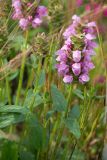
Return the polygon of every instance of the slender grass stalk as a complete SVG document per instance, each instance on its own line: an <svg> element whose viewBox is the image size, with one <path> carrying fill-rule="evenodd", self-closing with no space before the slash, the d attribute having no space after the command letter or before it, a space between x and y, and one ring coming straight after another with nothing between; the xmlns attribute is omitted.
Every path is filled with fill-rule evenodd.
<svg viewBox="0 0 107 160"><path fill-rule="evenodd" d="M11 95L9 82L8 77L6 77L6 87L8 98L8 102L10 106L12 101L11 99Z"/></svg>
<svg viewBox="0 0 107 160"><path fill-rule="evenodd" d="M28 91L28 90L31 85L34 78L34 69L32 68L30 75L29 73L29 78L28 79L26 88L25 93L25 98L22 104L24 104Z"/></svg>
<svg viewBox="0 0 107 160"><path fill-rule="evenodd" d="M68 138L69 136L68 141L65 146L64 149L62 157L62 160L66 160L67 158L67 154L69 150L70 142L70 141L73 142L73 137L70 133L69 135Z"/></svg>
<svg viewBox="0 0 107 160"><path fill-rule="evenodd" d="M102 113L98 114L94 121L92 125L91 130L84 143L85 144L89 141L92 136L93 132L96 127L98 123L98 121L101 115L101 114Z"/></svg>
<svg viewBox="0 0 107 160"><path fill-rule="evenodd" d="M8 100L9 105L11 105L11 96L10 87L9 83L8 76L6 76L6 88ZM3 63L3 61L1 60L2 65ZM5 74L6 74L6 73L5 72Z"/></svg>
<svg viewBox="0 0 107 160"><path fill-rule="evenodd" d="M19 82L17 91L16 100L15 104L18 105L21 92L22 85L24 73L25 64L26 60L25 50L24 48L23 55L21 66L19 80ZM28 31L26 31L25 35L26 33L25 37L26 35L25 47L25 49L27 45Z"/></svg>
<svg viewBox="0 0 107 160"><path fill-rule="evenodd" d="M77 141L76 141L72 150L68 160L71 160L72 158L72 156L75 150L77 143Z"/></svg>
<svg viewBox="0 0 107 160"><path fill-rule="evenodd" d="M67 101L67 106L65 114L65 118L66 118L69 111L70 104L72 95L72 88L73 90L72 85L70 85L70 88Z"/></svg>
<svg viewBox="0 0 107 160"><path fill-rule="evenodd" d="M105 123L107 123L107 70L104 57L104 53L103 46L102 37L100 35L98 27L96 27L99 41L100 46L100 50L102 58L102 62L104 66L105 70L106 81L105 86L106 89L105 94L106 94L105 101L105 115L104 119ZM105 149L107 144L106 138L107 136L107 126L106 124L105 132L105 142L103 152L105 153L102 153L106 155ZM107 158L107 157L106 156L106 158Z"/></svg>
<svg viewBox="0 0 107 160"><path fill-rule="evenodd" d="M56 132L58 129L60 125L61 117L61 116L62 115L58 114L56 122L54 125L54 126L50 135L49 143L48 148L48 153L52 145L52 143L56 134ZM47 154L47 156L48 156L48 155Z"/></svg>

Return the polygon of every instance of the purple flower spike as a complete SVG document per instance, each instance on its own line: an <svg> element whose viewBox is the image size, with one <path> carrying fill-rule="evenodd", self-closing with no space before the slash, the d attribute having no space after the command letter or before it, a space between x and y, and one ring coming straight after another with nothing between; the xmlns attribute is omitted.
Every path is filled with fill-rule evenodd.
<svg viewBox="0 0 107 160"><path fill-rule="evenodd" d="M60 48L62 49L58 50L56 54L57 56L56 60L58 64L56 66L59 75L62 76L64 83L68 83L69 84L73 82L73 78L75 80L79 80L80 83L84 84L89 81L89 74L90 70L94 69L95 67L92 61L92 56L96 54L95 53L94 48L98 46L97 45L94 41L96 37L95 36L95 29L96 25L95 22L91 22L83 24L82 25L81 18L76 15L75 14L72 18L73 22L65 31L63 34L65 40L64 45ZM78 34L78 29L81 32L79 33ZM79 39L80 37L80 41Z"/></svg>
<svg viewBox="0 0 107 160"><path fill-rule="evenodd" d="M28 24L30 26L31 24L33 28L39 27L42 23L43 21L43 17L47 16L48 12L47 13L47 8L44 6L37 6L39 7L34 6L36 10L36 13L32 13L28 15L29 14L25 14L27 10L27 7L29 7L33 4L30 2L28 2L25 7L25 11L22 10L24 9L23 6L24 5L26 4L22 1L20 0L12 0L12 6L14 10L13 11L12 18L15 20L19 20L19 26L24 30L26 30L28 28Z"/></svg>
<svg viewBox="0 0 107 160"><path fill-rule="evenodd" d="M73 61L75 62L79 62L81 59L81 51L77 50L75 51L73 51Z"/></svg>
<svg viewBox="0 0 107 160"><path fill-rule="evenodd" d="M64 83L72 83L73 79L73 76L71 75L65 75L63 79Z"/></svg>

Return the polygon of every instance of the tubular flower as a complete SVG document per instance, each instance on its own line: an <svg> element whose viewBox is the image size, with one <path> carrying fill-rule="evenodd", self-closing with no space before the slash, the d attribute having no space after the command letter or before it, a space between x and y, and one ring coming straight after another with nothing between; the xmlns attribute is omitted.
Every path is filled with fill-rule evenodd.
<svg viewBox="0 0 107 160"><path fill-rule="evenodd" d="M47 8L45 6L41 6L35 7L35 10L33 4L29 2L30 3L25 3L20 0L12 0L12 6L14 10L13 13L12 18L15 20L19 20L19 26L24 30L26 30L31 24L33 28L37 28L38 27L42 24L43 20L43 18L47 16ZM32 9L32 13L31 14L31 10L29 14L28 11L30 9ZM26 7L24 7L25 5ZM25 8L25 10L23 9Z"/></svg>
<svg viewBox="0 0 107 160"><path fill-rule="evenodd" d="M92 56L96 54L95 53L94 48L98 46L97 45L95 41L94 41L96 37L95 34L95 29L96 25L95 22L92 22L83 24L81 18L76 15L75 14L72 18L73 21L71 25L67 28L63 34L64 40L64 44L61 49L56 52L56 60L57 62L56 67L58 71L58 74L63 77L64 84L65 83L71 83L74 81L72 80L78 81L83 84L84 84L89 81L89 71L95 68L95 67L92 61Z"/></svg>

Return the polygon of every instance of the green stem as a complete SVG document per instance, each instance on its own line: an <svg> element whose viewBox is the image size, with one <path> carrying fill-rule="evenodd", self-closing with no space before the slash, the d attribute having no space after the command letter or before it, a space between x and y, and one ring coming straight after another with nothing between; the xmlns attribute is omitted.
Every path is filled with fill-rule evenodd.
<svg viewBox="0 0 107 160"><path fill-rule="evenodd" d="M66 144L64 148L63 155L62 156L62 160L66 160L68 158L66 158L68 154L70 146L70 142L73 142L73 135L72 137L70 133L69 135L68 142Z"/></svg>
<svg viewBox="0 0 107 160"><path fill-rule="evenodd" d="M65 114L65 119L67 117L69 110L71 100L72 94L72 86L71 84L68 96L67 105L66 111Z"/></svg>
<svg viewBox="0 0 107 160"><path fill-rule="evenodd" d="M19 100L21 92L22 85L23 81L24 72L26 59L25 50L27 46L27 45L28 31L26 31L25 35L26 33L25 37L26 35L25 39L26 38L25 44L25 48L23 52L23 56L22 59L20 72L19 81L18 87L17 91L16 100L15 104L18 105Z"/></svg>
<svg viewBox="0 0 107 160"><path fill-rule="evenodd" d="M24 100L22 104L23 105L27 97L27 95L29 88L31 85L33 81L34 77L34 69L32 67L32 69L29 76L27 84L25 91L25 96Z"/></svg>
<svg viewBox="0 0 107 160"><path fill-rule="evenodd" d="M75 150L77 144L77 140L74 145L73 149L70 154L70 156L68 160L71 160L72 158L72 156Z"/></svg>
<svg viewBox="0 0 107 160"><path fill-rule="evenodd" d="M59 131L59 134L57 138L55 146L51 159L54 160L55 160L56 155L59 144L60 144L63 133L64 129L64 124Z"/></svg>
<svg viewBox="0 0 107 160"><path fill-rule="evenodd" d="M24 52L23 53L22 63L21 67L19 81L18 88L16 97L16 101L15 104L18 105L19 100L22 86L23 78L25 65L26 58Z"/></svg>
<svg viewBox="0 0 107 160"><path fill-rule="evenodd" d="M11 95L9 83L8 77L6 77L6 86L8 98L8 102L10 106L11 104Z"/></svg>
<svg viewBox="0 0 107 160"><path fill-rule="evenodd" d="M57 130L60 124L60 116L59 114L56 122L53 128L51 135L50 134L49 147L48 148L50 149L52 142L55 136Z"/></svg>

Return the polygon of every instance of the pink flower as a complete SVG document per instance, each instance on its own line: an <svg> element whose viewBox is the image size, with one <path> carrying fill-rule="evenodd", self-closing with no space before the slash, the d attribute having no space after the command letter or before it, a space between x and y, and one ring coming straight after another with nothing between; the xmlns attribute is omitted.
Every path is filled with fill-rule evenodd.
<svg viewBox="0 0 107 160"><path fill-rule="evenodd" d="M21 20L19 19L23 18L23 15L21 11L17 11L19 12L13 12L12 19L17 20Z"/></svg>
<svg viewBox="0 0 107 160"><path fill-rule="evenodd" d="M96 23L95 22L91 22L86 25L88 27L96 27Z"/></svg>
<svg viewBox="0 0 107 160"><path fill-rule="evenodd" d="M60 54L57 53L58 57L55 59L60 62L60 61L63 62L61 61L66 62L67 58L67 55L65 51L59 50L62 51L58 53Z"/></svg>
<svg viewBox="0 0 107 160"><path fill-rule="evenodd" d="M12 7L14 7L16 9L21 9L21 2L17 0L18 1L14 1L14 4L13 2Z"/></svg>
<svg viewBox="0 0 107 160"><path fill-rule="evenodd" d="M22 18L21 18L19 22L19 26L24 30L26 30L28 27L29 23L28 19Z"/></svg>
<svg viewBox="0 0 107 160"><path fill-rule="evenodd" d="M71 75L65 75L63 79L64 83L72 83L73 79L73 76Z"/></svg>
<svg viewBox="0 0 107 160"><path fill-rule="evenodd" d="M91 40L95 39L95 36L89 33L84 36L89 40Z"/></svg>
<svg viewBox="0 0 107 160"><path fill-rule="evenodd" d="M90 3L89 5L88 3L85 7L85 8L86 11L90 11L91 9Z"/></svg>
<svg viewBox="0 0 107 160"><path fill-rule="evenodd" d="M37 8L37 12L36 12L39 17L41 18L47 16L48 12L47 13L47 8L44 6L40 6Z"/></svg>
<svg viewBox="0 0 107 160"><path fill-rule="evenodd" d="M65 31L63 34L64 38L64 39L68 39L71 35L75 35L76 33L76 31L74 25L70 25Z"/></svg>
<svg viewBox="0 0 107 160"><path fill-rule="evenodd" d="M74 63L72 66L72 70L74 74L74 75L78 76L81 72L81 64L79 63Z"/></svg>
<svg viewBox="0 0 107 160"><path fill-rule="evenodd" d="M71 39L69 38L65 41L65 45L68 45L66 46L71 47L72 43L71 44Z"/></svg>
<svg viewBox="0 0 107 160"><path fill-rule="evenodd" d="M81 21L80 17L76 15L75 14L72 18L73 21L74 19L74 23L80 23Z"/></svg>
<svg viewBox="0 0 107 160"><path fill-rule="evenodd" d="M95 86L97 84L104 84L106 81L106 77L102 75L98 75L95 79L94 82Z"/></svg>
<svg viewBox="0 0 107 160"><path fill-rule="evenodd" d="M90 78L89 77L87 74L82 74L81 76L80 74L79 81L79 82L83 84L89 81Z"/></svg>
<svg viewBox="0 0 107 160"><path fill-rule="evenodd" d="M83 3L83 0L77 0L77 4L79 8Z"/></svg>
<svg viewBox="0 0 107 160"><path fill-rule="evenodd" d="M75 51L73 51L73 61L75 62L79 62L81 59L81 51L77 50Z"/></svg>
<svg viewBox="0 0 107 160"><path fill-rule="evenodd" d="M63 63L59 64L55 67L58 69L58 73L61 75L64 75L68 73L69 71L68 65L64 64L66 63Z"/></svg>
<svg viewBox="0 0 107 160"><path fill-rule="evenodd" d="M36 17L36 19L35 17L33 21L32 22L32 26L35 28L41 25L42 21L41 19Z"/></svg>
<svg viewBox="0 0 107 160"><path fill-rule="evenodd" d="M68 45L64 45L61 49L62 50L70 52L71 49L70 48Z"/></svg>
<svg viewBox="0 0 107 160"><path fill-rule="evenodd" d="M106 8L103 13L105 17L106 16L107 18L107 8Z"/></svg>
<svg viewBox="0 0 107 160"><path fill-rule="evenodd" d="M31 23L33 18L32 16L28 16L28 19Z"/></svg>

